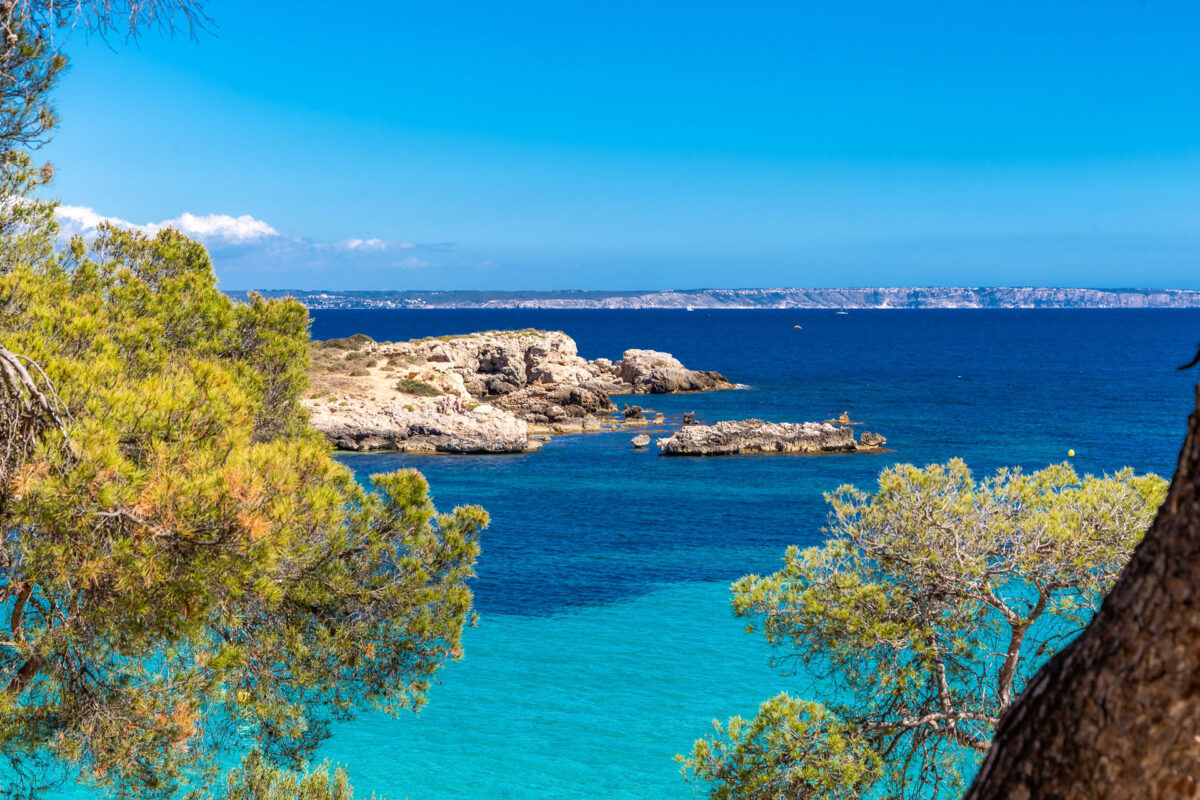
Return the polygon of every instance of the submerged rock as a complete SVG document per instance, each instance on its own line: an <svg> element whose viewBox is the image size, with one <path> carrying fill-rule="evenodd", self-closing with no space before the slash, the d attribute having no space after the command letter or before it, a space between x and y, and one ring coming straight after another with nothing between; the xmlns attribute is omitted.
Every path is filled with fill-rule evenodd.
<svg viewBox="0 0 1200 800"><path fill-rule="evenodd" d="M756 419L724 421L711 425L690 425L682 428L670 436L657 440L657 446L664 455L720 455L742 453L828 453L878 449L884 442L883 437L876 434L864 434L864 438L873 437L862 444L855 441L853 429L822 423L771 423Z"/></svg>

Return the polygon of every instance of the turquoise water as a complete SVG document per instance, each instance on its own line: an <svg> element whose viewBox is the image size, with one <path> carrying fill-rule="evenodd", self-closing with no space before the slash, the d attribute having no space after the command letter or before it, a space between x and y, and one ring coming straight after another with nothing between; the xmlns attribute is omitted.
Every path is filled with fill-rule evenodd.
<svg viewBox="0 0 1200 800"><path fill-rule="evenodd" d="M351 765L356 788L385 791L393 797L461 798L604 797L623 800L688 794L671 756L687 747L689 736L702 734L707 721L735 710L751 712L760 701L787 684L766 667L766 648L746 637L725 607L725 583L683 583L661 587L636 597L547 616L486 615L466 637L467 657L446 669L443 684L434 690L432 703L416 717L394 720L375 716L345 727L325 748L324 755Z"/></svg>
<svg viewBox="0 0 1200 800"><path fill-rule="evenodd" d="M1173 369L1190 358L1200 334L1200 311L1072 311L698 312L314 312L314 335L324 339L363 331L380 340L529 326L564 330L576 338L583 356L616 358L629 346L669 350L693 367L717 369L750 388L734 392L635 399L674 420L692 410L704 421L755 416L779 420L824 419L845 409L888 438L895 451L883 454L672 459L630 449L628 432L557 438L535 454L487 457L356 454L341 457L361 476L408 466L425 471L439 506L479 503L492 513L474 586L480 622L465 635L465 659L446 667L425 711L394 719L370 715L338 727L319 755L347 765L358 790L403 798L682 798L696 796L672 760L718 718L753 713L759 702L797 682L769 667L767 647L728 610L728 582L744 574L772 570L788 544L817 544L826 512L821 494L847 482L869 487L877 471L898 460L927 463L961 455L979 472L1014 463L1033 468L1064 459L1071 447L1079 470L1101 472L1128 466L1170 475L1196 378Z"/></svg>

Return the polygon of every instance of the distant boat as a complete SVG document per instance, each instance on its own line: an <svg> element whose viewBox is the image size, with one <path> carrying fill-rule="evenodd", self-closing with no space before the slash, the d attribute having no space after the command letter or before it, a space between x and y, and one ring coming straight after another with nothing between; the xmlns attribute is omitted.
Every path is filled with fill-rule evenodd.
<svg viewBox="0 0 1200 800"><path fill-rule="evenodd" d="M798 325L795 325L794 328L797 329L802 329L802 326Z"/></svg>
<svg viewBox="0 0 1200 800"><path fill-rule="evenodd" d="M693 311L695 310L693 306L689 305L685 307L687 311Z"/></svg>
<svg viewBox="0 0 1200 800"><path fill-rule="evenodd" d="M836 311L837 315L848 315L848 312L846 311Z"/></svg>

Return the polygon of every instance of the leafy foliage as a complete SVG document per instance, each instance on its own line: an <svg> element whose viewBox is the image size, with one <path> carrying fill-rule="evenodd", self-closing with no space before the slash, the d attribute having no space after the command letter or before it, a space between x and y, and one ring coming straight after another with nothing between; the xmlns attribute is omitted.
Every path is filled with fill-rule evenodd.
<svg viewBox="0 0 1200 800"><path fill-rule="evenodd" d="M252 751L238 768L232 771L226 779L222 800L353 800L354 794L345 771L341 769L332 769L326 765L305 774L279 769L266 762L258 751Z"/></svg>
<svg viewBox="0 0 1200 800"><path fill-rule="evenodd" d="M890 797L929 797L960 788L986 750L998 718L1044 659L1086 624L1148 526L1165 493L1166 481L1125 470L1110 476L1080 478L1067 464L1031 473L1004 469L988 480L977 482L962 461L923 468L903 464L882 472L874 495L846 485L826 497L832 508L828 543L808 550L788 549L782 570L770 576L747 576L733 585L735 612L755 620L781 659L794 665L822 695L820 706L781 695L765 704L751 724L735 719L713 739L699 741L684 766L688 775L709 783L717 798L823 798L881 794Z"/></svg>
<svg viewBox="0 0 1200 800"><path fill-rule="evenodd" d="M0 344L3 417L33 420L0 449L0 613L10 633L0 641L0 750L15 777L3 785L12 794L32 792L63 769L119 795L167 795L215 770L222 746L254 741L269 759L298 764L328 732L329 724L369 707L389 712L420 707L436 668L459 655L461 630L470 613L469 579L486 513L473 506L438 515L418 472L373 476L375 492L365 492L310 428L300 405L308 348L306 311L292 300L233 303L218 291L205 248L170 230L153 237L107 227L92 244L77 239L58 256L46 244L55 232L49 223L17 234L38 258L9 262L0 276Z"/></svg>

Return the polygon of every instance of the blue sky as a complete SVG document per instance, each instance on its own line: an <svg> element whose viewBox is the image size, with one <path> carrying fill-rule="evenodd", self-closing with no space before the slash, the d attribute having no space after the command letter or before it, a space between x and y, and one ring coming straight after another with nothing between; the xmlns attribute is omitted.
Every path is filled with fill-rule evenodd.
<svg viewBox="0 0 1200 800"><path fill-rule="evenodd" d="M163 37L149 32L136 43L100 42L75 33L65 45L73 64L57 95L63 124L44 154L54 162L65 227L85 232L102 216L138 225L176 224L209 243L223 288L615 289L872 285L1026 285L1200 287L1200 4L1188 2L833 3L585 2L350 3L331 14L329 3L209 1L215 35Z"/></svg>

